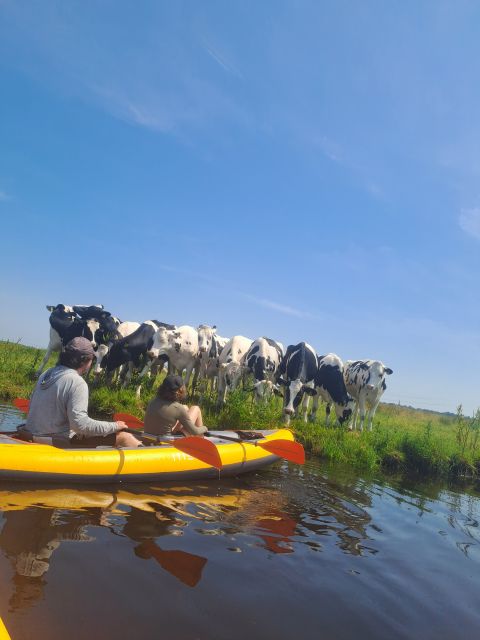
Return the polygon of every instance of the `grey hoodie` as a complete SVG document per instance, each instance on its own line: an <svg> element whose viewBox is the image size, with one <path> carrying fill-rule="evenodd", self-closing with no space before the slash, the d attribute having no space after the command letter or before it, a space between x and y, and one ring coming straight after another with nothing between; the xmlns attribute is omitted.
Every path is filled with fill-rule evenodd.
<svg viewBox="0 0 480 640"><path fill-rule="evenodd" d="M76 370L58 364L44 373L38 381L30 401L30 407L26 424L26 429L36 436L54 436L67 439L76 434L82 437L103 436L117 432L116 422L98 421L88 417L88 400L89 394L88 385Z"/></svg>

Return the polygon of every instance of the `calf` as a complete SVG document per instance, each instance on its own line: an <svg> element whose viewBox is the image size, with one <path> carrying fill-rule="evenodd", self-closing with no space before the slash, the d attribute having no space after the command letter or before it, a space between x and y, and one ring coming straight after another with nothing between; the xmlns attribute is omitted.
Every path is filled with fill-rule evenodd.
<svg viewBox="0 0 480 640"><path fill-rule="evenodd" d="M355 401L348 393L345 384L343 375L344 371L344 366L342 360L335 354L331 353L325 356L318 356L318 366L315 378L315 387L318 394L314 397L312 409L310 416L310 420L315 421L320 397L326 402L326 424L329 424L331 405L333 404L337 420L340 425L344 424L351 416L355 406Z"/></svg>
<svg viewBox="0 0 480 640"><path fill-rule="evenodd" d="M257 402L263 399L267 399L272 393L278 392L278 388L274 385L273 380L276 372L284 356L284 349L282 344L268 338L262 337L255 340L250 347L245 357L244 366L247 372L253 375L254 381L253 392L254 390L254 398Z"/></svg>
<svg viewBox="0 0 480 640"><path fill-rule="evenodd" d="M101 326L101 319L92 317L86 318L78 316L74 308L85 310L89 309L96 315L103 314L105 318L111 315L107 312L103 312L103 306L99 305L81 306L72 307L63 304L59 304L55 306L47 306L47 310L51 312L49 317L50 327L50 331L49 342L46 353L36 373L37 378L41 374L52 353L61 351L63 345L75 337L83 336L92 341L92 345L96 347L95 335Z"/></svg>
<svg viewBox="0 0 480 640"><path fill-rule="evenodd" d="M201 390L202 394L210 381L212 389L218 374L219 355L229 340L217 335L216 330L216 326L211 327L207 325L199 325L197 328L199 349L192 386L192 393L195 389L198 381L200 381Z"/></svg>
<svg viewBox="0 0 480 640"><path fill-rule="evenodd" d="M315 384L315 378L317 371L317 357L313 348L304 341L296 345L292 345L288 346L287 351L277 371L276 378L276 383L285 386L283 415L287 426L290 422L291 415L296 413L297 409L301 402L303 405L303 416L305 423L307 420L308 396L313 396L317 393L314 388Z"/></svg>
<svg viewBox="0 0 480 640"><path fill-rule="evenodd" d="M198 334L195 328L185 325L184 326L176 327L169 329L164 326L159 327L154 336L147 352L150 361L141 373L142 377L149 369L153 361L161 356L167 356L169 363L169 371L182 374L185 369L185 384L187 387L198 356Z"/></svg>
<svg viewBox="0 0 480 640"><path fill-rule="evenodd" d="M372 430L372 422L381 397L386 388L385 376L393 373L392 369L385 366L381 361L373 360L359 360L355 361L346 361L344 371L344 378L347 390L356 401L352 426L355 431L356 426L358 411L360 411L360 430L363 430L366 411L368 409L368 419L367 417L368 430Z"/></svg>
<svg viewBox="0 0 480 640"><path fill-rule="evenodd" d="M217 408L220 409L225 402L227 391L235 389L239 382L244 370L243 365L246 354L252 343L251 339L239 335L231 338L224 347L219 357L218 372L218 380L217 389L218 393L217 402Z"/></svg>

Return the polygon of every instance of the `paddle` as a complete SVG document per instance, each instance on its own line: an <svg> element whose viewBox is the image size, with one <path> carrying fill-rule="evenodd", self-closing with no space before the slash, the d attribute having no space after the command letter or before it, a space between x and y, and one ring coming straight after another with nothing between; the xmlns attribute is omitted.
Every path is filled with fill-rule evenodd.
<svg viewBox="0 0 480 640"><path fill-rule="evenodd" d="M171 445L177 449L214 467L220 470L223 466L217 447L213 443L208 440L194 436L187 437L173 440L163 440L163 442ZM132 415L123 413L114 413L114 421L123 421L132 429L141 429L144 425L139 419ZM156 436L152 436L152 440L161 441ZM150 436L143 436L148 438Z"/></svg>
<svg viewBox="0 0 480 640"><path fill-rule="evenodd" d="M207 436L213 437L239 443L247 442L260 447L279 457L283 458L294 463L303 465L305 462L305 452L303 447L300 443L284 439L277 439L273 441L259 442L256 440L243 440L240 438L236 438L229 436L219 435L218 432L211 434L207 432Z"/></svg>
<svg viewBox="0 0 480 640"><path fill-rule="evenodd" d="M28 399L22 398L15 398L13 401L14 406L15 406L21 411L28 414L30 402Z"/></svg>
<svg viewBox="0 0 480 640"><path fill-rule="evenodd" d="M278 439L273 441L259 442L255 439L253 440L248 440L249 443L260 447L277 456L298 464L304 464L305 460L305 454L303 446L299 443L283 439ZM144 425L139 419L132 415L124 413L115 413L113 419L124 421L130 428L137 429L141 429ZM241 438L207 433L204 435L234 442L242 443L244 442ZM177 447L177 442L182 442L186 439L192 438L180 439L173 444ZM210 441L198 438L199 442L208 442ZM214 447L213 443L209 443Z"/></svg>

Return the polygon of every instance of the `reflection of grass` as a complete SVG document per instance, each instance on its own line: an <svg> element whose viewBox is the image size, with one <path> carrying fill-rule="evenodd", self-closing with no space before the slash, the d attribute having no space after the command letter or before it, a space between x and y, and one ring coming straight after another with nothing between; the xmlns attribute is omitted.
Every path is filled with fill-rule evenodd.
<svg viewBox="0 0 480 640"><path fill-rule="evenodd" d="M434 475L475 476L480 474L480 412L472 419L464 417L460 406L456 417L414 410L394 405L380 405L376 415L372 432L348 432L345 428L324 426L324 411L318 410L318 422L305 424L299 420L292 421L292 427L298 438L312 454L346 463L356 468L405 470ZM230 428L273 428L281 426L281 399L275 397L268 403L259 405L253 404L252 395L238 390L229 395L226 405L218 415L215 411L215 395L207 395L201 403L206 425ZM0 342L0 398L7 401L17 397L29 397L35 383L31 375L43 356L44 351L13 343ZM116 411L128 412L142 418L146 405L153 395L161 379L159 376L155 382L146 382L140 400L135 395L135 381L129 389L90 388L90 410L93 415L111 416ZM48 366L54 365L57 356L53 355Z"/></svg>

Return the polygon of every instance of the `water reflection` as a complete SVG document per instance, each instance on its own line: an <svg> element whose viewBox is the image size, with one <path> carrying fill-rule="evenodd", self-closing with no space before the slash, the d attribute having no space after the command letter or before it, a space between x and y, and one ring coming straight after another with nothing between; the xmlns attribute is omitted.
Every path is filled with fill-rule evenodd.
<svg viewBox="0 0 480 640"><path fill-rule="evenodd" d="M4 521L0 536L0 548L11 563L14 570L14 590L9 602L11 611L32 605L42 597L42 592L46 582L44 577L50 567L51 556L63 541L89 542L92 538L84 532L84 526L99 523L97 514L84 513L80 517L76 514L62 513L62 518L56 509L47 509L29 508L21 511L15 510L4 513Z"/></svg>
<svg viewBox="0 0 480 640"><path fill-rule="evenodd" d="M0 532L0 549L11 564L14 571L12 595L9 602L11 611L32 606L42 598L48 572L54 560L55 552L65 541L90 542L95 540L94 527L108 528L113 535L125 537L137 543L133 549L135 556L144 560L153 561L185 585L193 588L200 582L208 558L190 550L172 548L172 540L178 541L184 527L193 527L197 534L212 533L211 524L215 524L216 532L227 537L242 533L257 537L261 546L276 554L294 552L293 540L298 521L278 507L286 501L278 490L263 490L258 492L225 483L219 495L215 487L196 485L187 487L135 489L128 491L116 488L112 491L69 488L26 488L21 485L0 491L0 510L3 514L3 525ZM167 545L159 542L161 538L169 539Z"/></svg>

